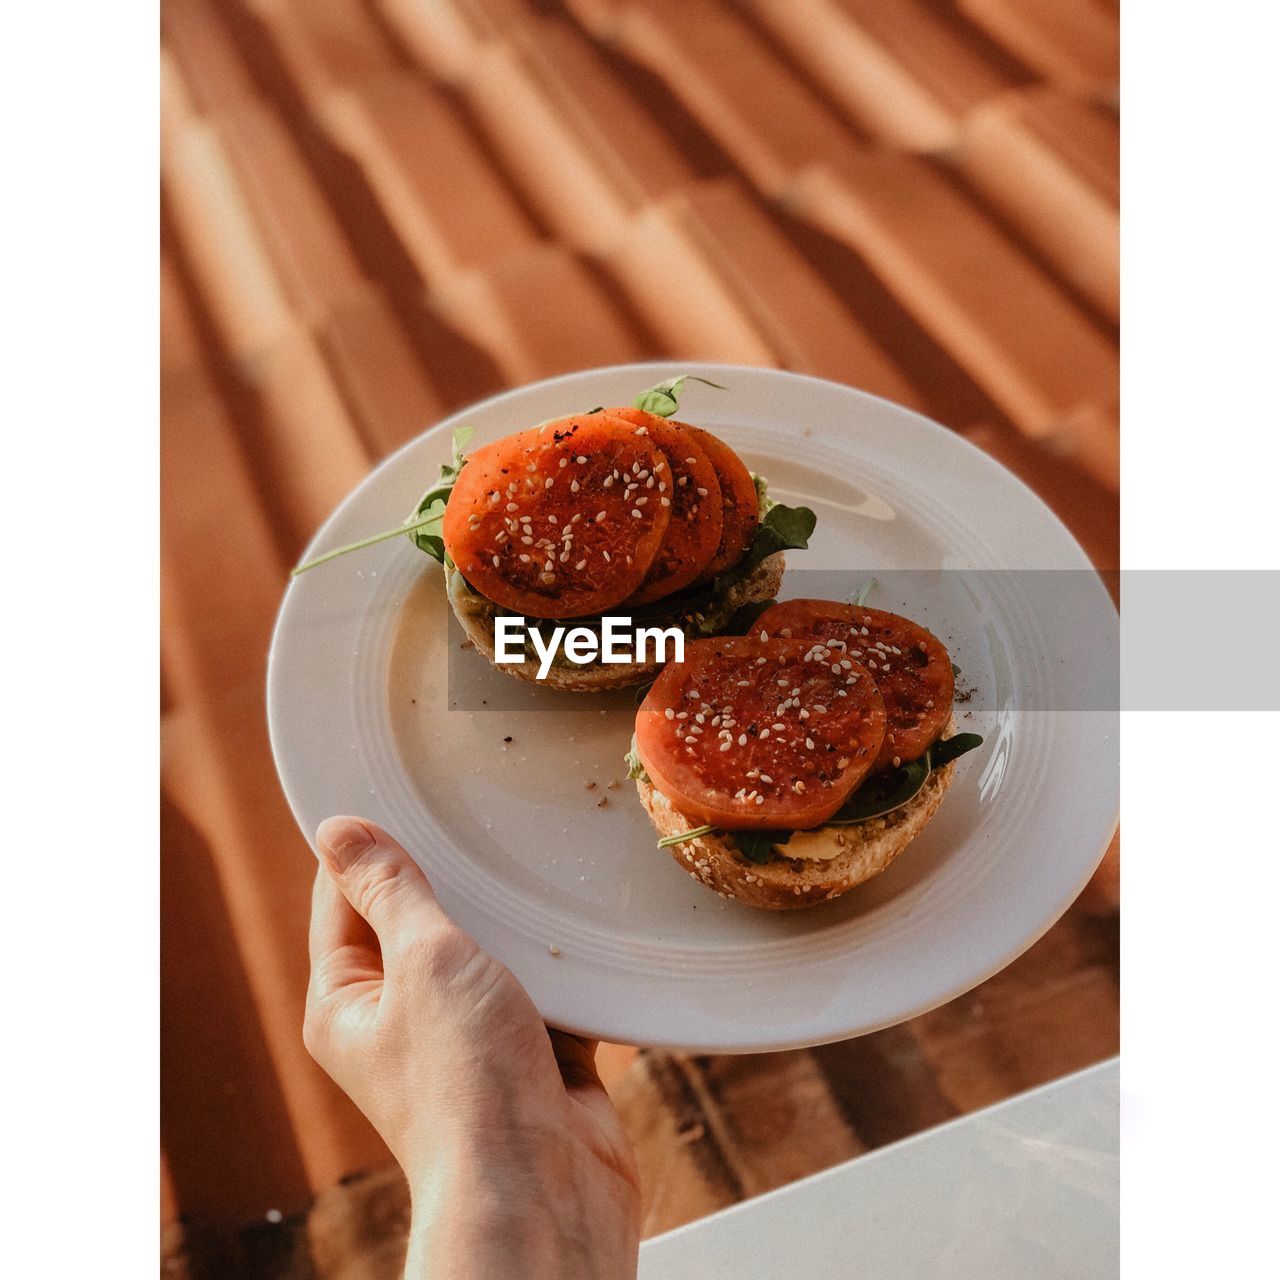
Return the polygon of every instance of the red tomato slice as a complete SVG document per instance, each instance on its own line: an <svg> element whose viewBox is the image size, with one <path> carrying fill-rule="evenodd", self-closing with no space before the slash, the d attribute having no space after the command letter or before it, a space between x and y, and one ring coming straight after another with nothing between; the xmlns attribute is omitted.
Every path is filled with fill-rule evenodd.
<svg viewBox="0 0 1280 1280"><path fill-rule="evenodd" d="M470 454L448 499L442 534L448 555L473 589L511 611L542 618L570 618L600 613L626 600L639 588L662 543L670 521L670 508L661 505L658 485L669 484L669 467L660 449L628 423L600 414L568 418L501 439ZM643 485L656 476L655 488L633 488L633 480Z"/></svg>
<svg viewBox="0 0 1280 1280"><path fill-rule="evenodd" d="M705 582L737 564L751 547L760 520L759 499L751 474L733 449L713 434L701 428L679 423L707 453L718 478L723 504L723 525L719 545L714 556L698 578L697 582Z"/></svg>
<svg viewBox="0 0 1280 1280"><path fill-rule="evenodd" d="M755 633L749 637L725 637L687 643L683 662L667 664L643 701L636 719L637 750L653 784L689 819L728 829L813 828L834 814L871 769L884 736L885 708L870 672L818 641L761 641Z"/></svg>
<svg viewBox="0 0 1280 1280"><path fill-rule="evenodd" d="M867 666L883 696L887 717L886 733L875 768L916 760L939 736L950 720L954 691L954 676L948 651L932 633L912 621L891 612L821 600L791 600L774 606L761 615L754 627L778 638L817 637L846 643L849 657Z"/></svg>
<svg viewBox="0 0 1280 1280"><path fill-rule="evenodd" d="M717 472L703 448L693 439L692 432L683 425L632 407L605 409L606 414L623 419L646 433L667 458L671 473L670 496L671 518L664 541L639 590L627 603L635 605L647 603L680 590L697 580L717 553L723 529L723 507Z"/></svg>

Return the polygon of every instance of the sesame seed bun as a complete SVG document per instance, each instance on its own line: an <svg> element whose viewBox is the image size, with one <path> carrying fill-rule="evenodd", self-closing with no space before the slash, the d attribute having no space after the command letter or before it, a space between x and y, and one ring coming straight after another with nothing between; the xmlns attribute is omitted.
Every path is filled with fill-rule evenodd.
<svg viewBox="0 0 1280 1280"><path fill-rule="evenodd" d="M793 910L829 901L886 870L934 816L954 776L955 761L932 771L920 792L907 804L887 814L851 825L821 828L843 837L847 845L835 859L791 859L779 854L766 863L754 863L739 853L730 832L714 832L666 849L679 866L703 884L728 899L768 910ZM642 778L636 781L640 800L661 838L671 836L700 825L675 809L667 797ZM953 720L942 737L951 737L956 728Z"/></svg>
<svg viewBox="0 0 1280 1280"><path fill-rule="evenodd" d="M473 592L458 572L448 572L447 594L454 613L472 645L500 670L520 679L571 692L599 692L641 685L655 678L663 664L657 662L635 663L595 663L552 666L544 680L537 681L538 662L496 663L494 625L496 606ZM729 588L716 602L715 613L706 620L714 626L725 627L733 614L744 605L773 599L779 590L785 566L785 553L778 552L763 560L749 575ZM706 637L705 623L692 620L683 628L688 639Z"/></svg>

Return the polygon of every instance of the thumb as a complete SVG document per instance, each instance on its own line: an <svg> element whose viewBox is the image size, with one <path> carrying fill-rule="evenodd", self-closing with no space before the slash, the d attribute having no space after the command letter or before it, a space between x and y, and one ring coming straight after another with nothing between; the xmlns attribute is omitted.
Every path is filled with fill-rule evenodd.
<svg viewBox="0 0 1280 1280"><path fill-rule="evenodd" d="M316 831L317 848L321 861L351 906L374 929L384 956L402 950L410 941L449 923L425 875L405 849L391 836L375 824L355 817L337 816L325 820Z"/></svg>

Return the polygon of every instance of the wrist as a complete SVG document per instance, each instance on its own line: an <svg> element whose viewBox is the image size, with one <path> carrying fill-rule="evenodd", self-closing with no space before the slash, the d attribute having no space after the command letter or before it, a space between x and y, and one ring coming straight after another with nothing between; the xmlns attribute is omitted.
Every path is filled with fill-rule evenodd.
<svg viewBox="0 0 1280 1280"><path fill-rule="evenodd" d="M596 1179L589 1188L530 1152L495 1151L468 1144L439 1152L429 1165L410 1174L411 1224L405 1274L407 1280L517 1277L521 1280L586 1280L590 1278L629 1280L635 1275L638 1226L630 1199L624 1192L615 1205Z"/></svg>

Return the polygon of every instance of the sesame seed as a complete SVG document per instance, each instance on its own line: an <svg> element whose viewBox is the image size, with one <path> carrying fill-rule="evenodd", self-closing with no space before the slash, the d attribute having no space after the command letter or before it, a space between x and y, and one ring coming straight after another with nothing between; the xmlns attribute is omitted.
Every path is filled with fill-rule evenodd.
<svg viewBox="0 0 1280 1280"><path fill-rule="evenodd" d="M697 487L696 491L699 497L704 497L708 496L708 490L703 487Z"/></svg>
<svg viewBox="0 0 1280 1280"><path fill-rule="evenodd" d="M587 457L582 455L577 455L575 461L580 465L584 465L587 461Z"/></svg>
<svg viewBox="0 0 1280 1280"><path fill-rule="evenodd" d="M746 745L747 741L747 735L744 733L739 735L737 742L740 747Z"/></svg>
<svg viewBox="0 0 1280 1280"><path fill-rule="evenodd" d="M767 728L760 730L758 737L761 740L766 740L770 735L770 730Z"/></svg>
<svg viewBox="0 0 1280 1280"><path fill-rule="evenodd" d="M604 510L599 511L595 517L595 523L602 523L607 517L607 512Z"/></svg>
<svg viewBox="0 0 1280 1280"><path fill-rule="evenodd" d="M549 477L544 481L544 488L549 489L553 487L554 482L553 478Z"/></svg>
<svg viewBox="0 0 1280 1280"><path fill-rule="evenodd" d="M545 571L540 576L541 581L549 584L555 582L555 575L553 572Z"/></svg>
<svg viewBox="0 0 1280 1280"><path fill-rule="evenodd" d="M506 510L509 512L513 512L518 510L518 503L510 502L506 504Z"/></svg>
<svg viewBox="0 0 1280 1280"><path fill-rule="evenodd" d="M667 707L664 712L665 718L669 720L673 720L675 716L674 708L670 707Z"/></svg>
<svg viewBox="0 0 1280 1280"><path fill-rule="evenodd" d="M810 750L814 750L814 742L812 738L806 737L805 741L805 745L806 749Z"/></svg>
<svg viewBox="0 0 1280 1280"><path fill-rule="evenodd" d="M580 571L585 568L587 563L586 559L582 559L575 564L575 570Z"/></svg>
<svg viewBox="0 0 1280 1280"><path fill-rule="evenodd" d="M527 554L521 554L519 557L519 561L522 563L528 563L531 561L531 557Z"/></svg>
<svg viewBox="0 0 1280 1280"><path fill-rule="evenodd" d="M827 710L826 706L822 704L814 704L813 711L819 714L826 714Z"/></svg>
<svg viewBox="0 0 1280 1280"><path fill-rule="evenodd" d="M719 750L722 752L729 750L732 746L732 741L726 741L721 744Z"/></svg>
<svg viewBox="0 0 1280 1280"><path fill-rule="evenodd" d="M500 563L499 555L493 555L491 559L492 564L494 568L499 567Z"/></svg>
<svg viewBox="0 0 1280 1280"><path fill-rule="evenodd" d="M633 518L641 518L643 513L637 508L632 508L631 514Z"/></svg>
<svg viewBox="0 0 1280 1280"><path fill-rule="evenodd" d="M754 801L756 805L761 805L764 803L764 799L763 795L757 793Z"/></svg>
<svg viewBox="0 0 1280 1280"><path fill-rule="evenodd" d="M571 492L575 493L579 492L581 487L578 481L575 479L571 484Z"/></svg>

